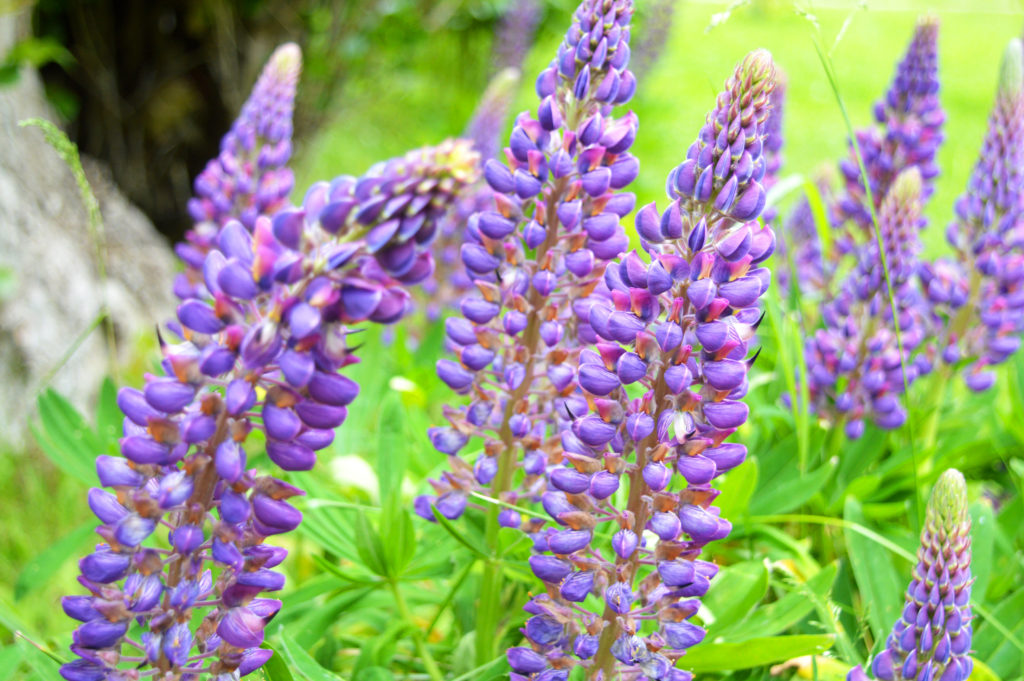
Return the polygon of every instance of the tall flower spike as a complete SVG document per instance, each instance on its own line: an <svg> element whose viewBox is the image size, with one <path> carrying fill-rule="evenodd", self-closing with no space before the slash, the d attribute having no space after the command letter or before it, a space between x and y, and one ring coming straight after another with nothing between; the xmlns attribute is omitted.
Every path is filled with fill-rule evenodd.
<svg viewBox="0 0 1024 681"><path fill-rule="evenodd" d="M580 347L570 302L593 287L608 261L621 253L629 242L619 221L636 204L633 194L621 192L638 174L638 162L628 151L636 133L636 119L631 113L617 120L601 109L632 94L632 76L627 69L630 2L587 2L582 3L557 58L537 81L537 89L542 98L537 119L524 112L518 118L505 153L508 166L494 159L486 162L484 176L493 191L494 209L472 215L460 256L478 290L461 301L462 318L448 319L446 336L459 361L445 359L438 362L438 374L454 391L472 396L469 406L447 410L448 427L430 429L431 441L439 451L450 456L453 469L434 485L437 496L417 499L417 512L432 520L431 502L460 516L469 490L488 490L513 502L518 498L511 491L513 477L521 470L528 497L557 446L558 422L572 412L562 397L572 391L573 360ZM474 436L484 439L484 449L471 471L455 456Z"/></svg>
<svg viewBox="0 0 1024 681"><path fill-rule="evenodd" d="M194 182L195 196L187 206L195 225L186 235L186 241L175 248L187 268L175 281L175 292L181 298L194 297L202 281L202 265L222 226L232 219L239 220L251 231L258 215L272 216L283 207L294 183L293 173L287 165L292 153L292 115L296 89L302 63L301 51L297 45L289 43L277 48L271 56L238 117L221 142L219 155L210 161Z"/></svg>
<svg viewBox="0 0 1024 681"><path fill-rule="evenodd" d="M922 223L922 178L917 168L912 166L899 175L883 203L879 215L879 229L898 317L894 320L882 259L876 242L867 243L859 252L858 262L843 282L838 293L823 304L823 325L805 344L810 396L815 410L836 422L844 421L848 437L857 438L863 431L865 418L869 418L882 428L897 428L905 422L906 412L899 399L906 386L931 368L925 355L911 356L930 333L926 309L915 283L920 247L919 233Z"/></svg>
<svg viewBox="0 0 1024 681"><path fill-rule="evenodd" d="M858 144L868 176L876 209L880 206L893 181L906 168L916 165L922 177L922 199L926 201L933 191L935 178L939 172L934 158L943 139L942 126L946 118L938 98L939 87L937 46L938 22L934 17L925 17L918 21L910 44L894 75L890 88L874 108L874 117L880 128L870 128L857 133ZM852 154L839 165L844 178L846 193L839 198L836 209L840 217L852 222L859 229L861 241L872 236L872 219L862 181L860 168Z"/></svg>
<svg viewBox="0 0 1024 681"><path fill-rule="evenodd" d="M674 21L676 6L681 3L676 0L653 0L645 4L646 8L642 7L639 24L639 31L631 60L633 73L641 80L651 69L663 55Z"/></svg>
<svg viewBox="0 0 1024 681"><path fill-rule="evenodd" d="M543 12L541 0L515 0L507 4L508 8L497 24L494 37L493 58L494 70L499 71L509 67L520 71L526 56L531 46Z"/></svg>
<svg viewBox="0 0 1024 681"><path fill-rule="evenodd" d="M941 261L923 270L922 278L937 321L943 360L951 364L969 362L965 376L968 387L982 391L994 383L994 374L989 368L1006 360L1020 347L1020 334L1024 329L1024 94L1022 82L1021 41L1013 39L1004 53L999 87L980 155L970 177L966 191L955 204L955 216L945 232L956 253L955 261Z"/></svg>
<svg viewBox="0 0 1024 681"><path fill-rule="evenodd" d="M970 598L972 581L970 566L971 558L970 522L965 481L960 471L949 469L936 482L929 502L914 574L906 593L903 612L886 641L886 648L872 661L871 671L878 681L964 681L970 676L973 664L969 655L972 634ZM867 673L858 665L848 674L847 681L868 681Z"/></svg>
<svg viewBox="0 0 1024 681"><path fill-rule="evenodd" d="M517 680L565 680L571 667L583 665L587 678L689 680L692 675L675 667L687 649L703 640L706 631L692 620L718 568L698 556L709 542L727 537L732 525L718 514L712 480L745 460L746 448L726 440L745 422L749 346L761 315L757 302L768 288L771 273L760 264L773 253L773 232L756 221L763 207L764 141L775 72L770 55L761 49L748 55L729 80L685 162L669 174L668 193L673 201L660 217L654 203L639 210L635 223L652 263L647 265L633 252L606 268L602 284L575 308L593 332L593 343L579 354L578 377L584 411L574 405L572 423L561 432L562 458L551 460L542 505L556 525L535 531L531 569L546 586L525 608L531 615L523 631L530 645L511 649L507 655ZM624 508L615 499L628 499Z"/></svg>
<svg viewBox="0 0 1024 681"><path fill-rule="evenodd" d="M97 531L103 541L79 563L86 594L63 599L65 613L83 623L74 631L72 651L80 658L60 668L67 681L137 678L155 673L162 679L193 679L200 675L245 675L260 667L272 653L260 648L265 627L282 604L261 594L282 589L285 577L272 569L283 561L287 551L264 542L268 537L295 529L303 515L288 501L303 490L247 467L246 443L252 430L262 431L269 459L286 472L312 469L317 451L329 445L359 387L339 371L358 360L348 338L360 321L393 322L407 310L409 294L402 288L429 275L432 261L427 249L437 220L464 186L474 180L475 156L468 142L450 142L375 166L361 178L344 177L312 186L300 208L282 209L273 219L261 214L250 231L235 219L225 224L203 261L203 296L186 299L176 311L182 342L163 346L162 375L147 375L144 390L121 389L117 401L125 417L120 457L98 456L97 470L102 487L89 491L88 504L102 523ZM138 624L140 635L126 636Z"/></svg>
<svg viewBox="0 0 1024 681"><path fill-rule="evenodd" d="M434 494L416 499L416 513L432 521L434 509L452 519L464 513L473 491L480 491L511 504L538 499L543 492L547 465L563 460L559 434L564 422L587 408L582 397L573 393L580 339L589 332L573 315L572 302L590 292L604 272L606 263L623 252L629 241L619 221L635 207L635 195L623 191L639 173L639 162L628 151L635 138L638 122L632 113L616 118L611 107L631 99L636 81L628 70L631 0L585 0L577 9L555 60L538 77L535 88L541 100L535 117L526 111L518 116L502 161L491 159L485 165L484 175L493 192L493 208L472 216L460 254L477 290L460 301L461 316L446 321L447 340L455 358L438 361L438 374L455 392L468 396L469 405L446 409L447 426L430 429L429 436L436 449L449 457L450 469L432 483ZM488 508L487 535L494 543L500 526L532 528L516 510ZM478 623L477 656L481 664L491 658L498 623L483 616ZM488 565L480 601L497 606L500 566ZM456 455L471 443L483 445L471 466Z"/></svg>

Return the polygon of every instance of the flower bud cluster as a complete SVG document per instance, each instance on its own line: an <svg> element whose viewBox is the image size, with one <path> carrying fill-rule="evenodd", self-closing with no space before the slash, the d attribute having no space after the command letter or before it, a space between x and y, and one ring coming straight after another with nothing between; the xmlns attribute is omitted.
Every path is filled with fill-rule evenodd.
<svg viewBox="0 0 1024 681"><path fill-rule="evenodd" d="M97 531L103 541L79 564L86 595L65 597L66 614L80 621L71 646L78 659L60 668L67 681L140 678L185 679L205 674L231 680L260 668L272 652L261 648L264 627L282 605L263 594L281 589L285 576L273 570L284 559L286 550L264 543L268 537L295 529L303 515L288 500L304 492L296 487L247 467L247 441L258 430L270 460L285 471L310 470L316 461L316 451L329 445L359 387L339 371L357 360L349 341L352 325L363 321L394 322L408 310L409 295L401 287L427 277L433 265L428 249L439 219L463 187L475 180L476 156L467 142L450 142L377 165L361 178L344 177L313 185L300 206L256 217L251 230L232 218L219 230L202 261L202 286L178 306L174 328L182 342L165 346L161 375L147 375L144 389L123 388L117 401L125 416L119 456L98 456L97 469L102 487L90 490L89 505L102 524Z"/></svg>
<svg viewBox="0 0 1024 681"><path fill-rule="evenodd" d="M580 330L570 308L573 300L589 292L603 272L606 263L624 251L629 243L619 220L635 207L635 195L621 191L638 175L639 163L628 151L636 135L637 118L631 113L617 119L610 114L610 104L628 101L636 84L627 68L631 3L626 0L585 1L579 8L557 58L535 84L541 102L535 118L525 112L518 117L505 152L506 164L493 159L485 163L484 176L493 193L493 208L471 216L460 256L477 290L460 301L461 316L446 320L447 338L457 358L438 361L438 374L453 390L470 398L469 405L445 410L449 426L430 429L430 439L437 450L450 456L451 470L433 484L436 495L417 499L416 511L431 520L433 503L448 518L462 514L470 492L489 488L506 503L540 494L548 461L560 461L559 424L570 416L563 400L573 391ZM483 450L470 468L455 455L474 438L483 439ZM520 515L511 509L500 517L503 525L520 526ZM511 491L514 478L521 481L521 492Z"/></svg>
<svg viewBox="0 0 1024 681"><path fill-rule="evenodd" d="M972 390L985 390L994 383L994 373L989 369L1010 357L1020 347L1020 334L1024 329L1024 86L1022 82L1021 47L1019 40L1013 40L1004 55L1001 80L980 155L969 180L967 190L955 203L955 217L947 229L947 239L956 251L955 260L939 262L922 270L922 279L940 331L941 357L949 363L967 362L965 381Z"/></svg>
<svg viewBox="0 0 1024 681"><path fill-rule="evenodd" d="M572 423L561 432L561 459L548 467L542 506L555 524L535 530L531 569L547 587L524 608L532 615L523 630L529 644L507 652L514 680L563 681L574 666L584 666L589 678L660 679L683 681L692 677L674 663L706 635L703 628L691 620L719 567L699 557L704 546L729 534L731 522L719 516L712 480L745 460L746 447L726 441L747 419L746 393L750 343L761 316L757 302L769 286L770 273L762 264L774 251L773 232L756 221L764 205L765 139L775 72L770 55L761 49L750 54L737 68L684 161L668 178L669 207L660 215L654 203L639 210L635 223L651 262L632 252L608 267L593 294L574 303L582 336L591 343L578 355L577 390L564 399Z"/></svg>
<svg viewBox="0 0 1024 681"><path fill-rule="evenodd" d="M847 436L857 438L863 431L865 417L884 428L897 428L906 420L906 412L899 397L918 376L930 370L930 363L922 353L911 359L913 351L925 341L930 331L926 308L916 286L917 258L920 247L919 233L922 223L922 178L916 167L912 166L898 176L882 205L879 217L879 229L892 291L892 302L877 242L867 243L858 253L859 259L837 293L824 304L822 316L824 324L805 344L808 372L808 386L814 409L820 414L845 419ZM893 319L893 302L898 317Z"/></svg>
<svg viewBox="0 0 1024 681"><path fill-rule="evenodd" d="M197 295L196 286L201 286L203 261L221 227L230 219L238 219L251 232L259 215L272 216L285 205L294 183L293 173L287 165L292 153L292 113L301 64L301 53L297 45L290 43L278 48L271 56L239 116L221 142L219 155L210 161L194 182L195 197L187 205L195 227L186 233L186 242L177 245L176 251L186 266L186 271L179 275L174 284L175 293L183 299Z"/></svg>
<svg viewBox="0 0 1024 681"><path fill-rule="evenodd" d="M885 649L872 660L871 671L878 681L965 681L971 674L973 663L969 654L973 630L970 598L972 581L970 527L965 480L959 471L951 469L944 472L933 489L918 551L918 562L906 592L904 609L887 639ZM858 665L848 674L847 681L868 681L867 673Z"/></svg>

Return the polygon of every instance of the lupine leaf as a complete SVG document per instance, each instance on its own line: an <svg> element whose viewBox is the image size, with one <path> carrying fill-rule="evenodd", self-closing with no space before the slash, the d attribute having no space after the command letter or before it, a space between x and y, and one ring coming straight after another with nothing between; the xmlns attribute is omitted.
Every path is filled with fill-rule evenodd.
<svg viewBox="0 0 1024 681"><path fill-rule="evenodd" d="M117 441L121 434L123 416L117 404L117 387L109 376L103 379L97 403L96 422L96 433L101 444L105 442L108 448L105 453L112 454L117 453Z"/></svg>
<svg viewBox="0 0 1024 681"><path fill-rule="evenodd" d="M358 554L364 566L376 574L383 576L389 576L389 566L386 559L380 535L367 518L362 514L358 514L355 523L355 542Z"/></svg>
<svg viewBox="0 0 1024 681"><path fill-rule="evenodd" d="M1002 600L999 604L991 610L991 616L996 619L1006 628L1015 632L1021 629L1024 624L1024 587ZM990 621L984 621L976 627L972 642L972 650L979 659L986 661L995 654L1000 645L1005 641L1005 637Z"/></svg>
<svg viewBox="0 0 1024 681"><path fill-rule="evenodd" d="M861 597L862 608L866 611L867 618L875 641L883 642L889 629L900 613L903 601L901 597L902 582L887 555L874 546L872 541L866 538L859 533L846 528L844 534L850 562ZM847 522L863 524L864 517L859 501L853 497L847 497L845 505L844 517Z"/></svg>
<svg viewBox="0 0 1024 681"><path fill-rule="evenodd" d="M972 590L973 597L980 601L984 602L991 573L995 535L997 529L993 509L989 503L977 502L968 507L971 517L971 573L975 580Z"/></svg>
<svg viewBox="0 0 1024 681"><path fill-rule="evenodd" d="M824 486L836 468L836 464L831 461L827 461L815 470L803 475L797 475L783 482L777 483L773 482L769 487L762 484L762 488L754 495L750 505L751 514L771 513L776 514L785 513L798 508L809 500Z"/></svg>
<svg viewBox="0 0 1024 681"><path fill-rule="evenodd" d="M720 488L722 492L717 502L722 517L731 519L737 518L747 510L751 499L757 486L759 472L756 458L752 457L726 474Z"/></svg>
<svg viewBox="0 0 1024 681"><path fill-rule="evenodd" d="M736 564L722 569L720 574L712 581L712 585L704 599L704 604L714 616L714 622L708 627L709 635L714 636L721 635L732 626L741 622L745 617L764 597L768 589L769 573L764 563L751 561Z"/></svg>
<svg viewBox="0 0 1024 681"><path fill-rule="evenodd" d="M95 522L88 521L63 537L50 545L25 564L19 574L13 590L15 600L20 600L35 590L48 584L55 573L73 556L77 555L79 549L95 531Z"/></svg>
<svg viewBox="0 0 1024 681"><path fill-rule="evenodd" d="M45 652L34 642L19 633L16 637L16 644L21 651L23 660L33 671L37 677L43 681L59 678L59 666L64 661L51 653Z"/></svg>
<svg viewBox="0 0 1024 681"><path fill-rule="evenodd" d="M838 571L838 563L831 563L805 582L795 585L791 591L778 600L755 610L743 623L728 632L729 641L739 641L757 636L765 636L777 634L795 625L814 610L814 601L806 596L808 590L824 599L830 591Z"/></svg>
<svg viewBox="0 0 1024 681"><path fill-rule="evenodd" d="M363 669L355 674L354 681L391 681L395 678L393 673L388 668L377 666Z"/></svg>
<svg viewBox="0 0 1024 681"><path fill-rule="evenodd" d="M439 525L451 535L457 541L478 556L486 559L491 558L485 546L476 536L471 539L467 533L454 526L454 524L440 513L436 507L432 507L433 514Z"/></svg>
<svg viewBox="0 0 1024 681"><path fill-rule="evenodd" d="M55 391L49 389L41 393L37 401L39 410L41 427L33 424L32 431L37 441L49 459L66 474L87 484L93 484L95 477L94 463L95 456L106 451L83 418L72 405Z"/></svg>
<svg viewBox="0 0 1024 681"><path fill-rule="evenodd" d="M412 624L396 619L385 631L378 634L363 645L352 672L353 678L362 679L362 674L371 669L389 668L393 660L396 646L396 639L407 631Z"/></svg>
<svg viewBox="0 0 1024 681"><path fill-rule="evenodd" d="M288 662L291 671L294 678L309 681L341 681L341 677L324 668L311 656L292 638L282 630L280 633L281 651Z"/></svg>
<svg viewBox="0 0 1024 681"><path fill-rule="evenodd" d="M275 652L260 670L269 681L294 681L294 678L290 671L289 666L280 646L274 647L265 642L263 646L271 649Z"/></svg>
<svg viewBox="0 0 1024 681"><path fill-rule="evenodd" d="M379 496L382 509L388 514L391 508L391 502L399 498L402 481L405 472L406 450L409 439L405 430L402 404L399 395L393 391L388 394L380 408L380 415L378 421L377 462L376 470L380 489Z"/></svg>
<svg viewBox="0 0 1024 681"><path fill-rule="evenodd" d="M816 655L828 650L834 642L834 637L830 635L793 635L757 638L738 643L713 643L705 642L690 649L679 661L677 667L695 672L709 672L748 669L765 666L805 655Z"/></svg>

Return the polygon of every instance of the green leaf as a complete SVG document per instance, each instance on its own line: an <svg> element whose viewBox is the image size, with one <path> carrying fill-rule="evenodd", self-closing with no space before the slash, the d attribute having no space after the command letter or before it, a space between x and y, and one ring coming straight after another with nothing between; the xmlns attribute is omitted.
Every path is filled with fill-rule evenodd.
<svg viewBox="0 0 1024 681"><path fill-rule="evenodd" d="M786 513L800 507L821 490L836 469L836 463L828 460L817 469L804 475L795 475L790 479L780 482L773 481L770 486L763 484L753 498L750 505L750 513L755 514L769 513L776 514Z"/></svg>
<svg viewBox="0 0 1024 681"><path fill-rule="evenodd" d="M402 574L413 558L417 546L415 529L410 513L405 509L399 506L397 511L392 514L385 514L382 519L383 526L381 533L386 560L392 571L391 574L397 576Z"/></svg>
<svg viewBox="0 0 1024 681"><path fill-rule="evenodd" d="M720 488L722 492L717 501L720 511L721 517L733 519L739 517L748 510L751 498L756 488L759 474L757 461L755 457L751 457L739 466L733 469L726 474Z"/></svg>
<svg viewBox="0 0 1024 681"><path fill-rule="evenodd" d="M728 638L732 641L738 641L759 636L774 635L793 627L814 610L815 605L813 599L808 598L808 591L824 600L829 592L838 572L838 563L831 563L805 582L796 584L791 591L778 600L758 609L740 625L731 629Z"/></svg>
<svg viewBox="0 0 1024 681"><path fill-rule="evenodd" d="M378 425L377 460L377 472L380 494L381 507L387 512L399 504L393 502L399 498L406 465L406 449L409 440L404 426L405 422L404 413L400 397L396 392L391 391L381 406Z"/></svg>
<svg viewBox="0 0 1024 681"><path fill-rule="evenodd" d="M973 669L970 676L970 681L1001 681L1000 677L987 665L976 657L972 655Z"/></svg>
<svg viewBox="0 0 1024 681"><path fill-rule="evenodd" d="M971 590L977 600L984 602L991 573L995 536L997 529L996 519L991 504L984 502L976 502L970 505L969 510L971 517L971 572L975 580Z"/></svg>
<svg viewBox="0 0 1024 681"><path fill-rule="evenodd" d="M269 648L275 652L260 670L269 681L294 681L294 678L290 671L289 666L280 646L273 646L265 642L264 647Z"/></svg>
<svg viewBox="0 0 1024 681"><path fill-rule="evenodd" d="M407 632L411 623L396 619L387 629L363 644L359 655L355 663L352 674L357 680L362 678L361 672L374 668L389 668L393 661L398 637Z"/></svg>
<svg viewBox="0 0 1024 681"><path fill-rule="evenodd" d="M357 551L363 565L373 573L383 576L389 576L387 563L382 542L379 534L364 515L358 513L355 524L355 542Z"/></svg>
<svg viewBox="0 0 1024 681"><path fill-rule="evenodd" d="M20 678L17 673L22 660L22 653L20 649L17 645L9 645L0 648L0 670L4 670L8 678L14 679Z"/></svg>
<svg viewBox="0 0 1024 681"><path fill-rule="evenodd" d="M704 604L715 618L708 628L709 635L716 637L742 621L767 593L769 580L769 571L763 562L750 561L736 564L723 569L713 582L704 600Z"/></svg>
<svg viewBox="0 0 1024 681"><path fill-rule="evenodd" d="M97 405L96 420L96 432L101 444L106 441L107 445L106 454L117 454L118 440L121 433L123 416L117 404L117 388L111 377L107 377L102 381Z"/></svg>
<svg viewBox="0 0 1024 681"><path fill-rule="evenodd" d="M46 652L36 643L19 633L16 637L16 643L22 654L22 660L28 664L38 678L44 681L60 678L59 667L64 661L51 653Z"/></svg>
<svg viewBox="0 0 1024 681"><path fill-rule="evenodd" d="M341 677L324 668L311 656L292 638L282 630L280 634L281 650L288 663L293 676L297 680L304 679L308 681L341 681Z"/></svg>
<svg viewBox="0 0 1024 681"><path fill-rule="evenodd" d="M903 583L885 552L881 551L873 541L847 527L843 530L850 562L861 597L861 606L865 611L874 639L883 643L891 625L899 615L903 602L901 595ZM864 524L864 516L860 502L851 496L846 498L844 518L847 522Z"/></svg>
<svg viewBox="0 0 1024 681"><path fill-rule="evenodd" d="M354 675L354 681L393 681L395 678L393 673L385 667L376 666L363 669Z"/></svg>
<svg viewBox="0 0 1024 681"><path fill-rule="evenodd" d="M678 662L677 667L695 672L711 672L746 669L765 666L805 655L817 655L827 650L833 645L834 637L830 635L793 635L757 638L738 643L712 643L706 642L692 648Z"/></svg>
<svg viewBox="0 0 1024 681"><path fill-rule="evenodd" d="M84 419L67 400L52 389L48 389L39 395L37 400L41 427L33 424L32 431L38 443L52 463L68 475L90 486L95 480L95 457L105 449Z"/></svg>
<svg viewBox="0 0 1024 681"><path fill-rule="evenodd" d="M470 537L465 531L460 531L451 521L444 517L436 507L432 506L431 509L434 516L440 526L459 543L481 558L489 559L490 555L485 545L475 536L472 541Z"/></svg>
<svg viewBox="0 0 1024 681"><path fill-rule="evenodd" d="M1005 628L1014 632L1024 629L1024 587L1011 595L1002 599L998 605L991 610L990 617L997 620ZM991 664L989 659L1006 640L1005 635L990 621L986 620L976 627L972 642L972 650L977 657Z"/></svg>
<svg viewBox="0 0 1024 681"><path fill-rule="evenodd" d="M77 556L80 548L94 532L96 523L89 521L74 530L42 551L25 564L18 576L13 591L15 600L20 600L35 590L48 584L55 573L73 556Z"/></svg>

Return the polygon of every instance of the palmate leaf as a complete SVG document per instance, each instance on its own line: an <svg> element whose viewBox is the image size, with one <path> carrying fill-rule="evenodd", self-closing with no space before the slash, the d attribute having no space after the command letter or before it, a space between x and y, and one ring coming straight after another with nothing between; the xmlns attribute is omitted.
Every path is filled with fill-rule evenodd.
<svg viewBox="0 0 1024 681"><path fill-rule="evenodd" d="M287 662L293 678L297 681L303 680L308 681L342 681L341 677L324 668L297 642L282 630L279 635L280 645L279 650Z"/></svg>
<svg viewBox="0 0 1024 681"><path fill-rule="evenodd" d="M796 584L791 591L778 600L758 608L743 622L729 631L728 636L730 641L736 642L755 637L773 635L783 632L794 626L815 609L814 599L808 597L808 591L821 599L826 599L838 572L838 563L831 563L805 582Z"/></svg>
<svg viewBox="0 0 1024 681"><path fill-rule="evenodd" d="M769 571L763 562L749 561L725 567L716 578L704 599L704 605L715 618L708 628L709 637L728 636L729 628L740 623L766 595L769 583Z"/></svg>
<svg viewBox="0 0 1024 681"><path fill-rule="evenodd" d="M698 673L750 669L769 665L805 655L816 655L824 652L832 646L835 638L831 635L793 635L755 638L739 643L717 643L705 642L690 649L677 664L679 668Z"/></svg>
<svg viewBox="0 0 1024 681"><path fill-rule="evenodd" d="M789 512L798 508L808 501L823 488L836 469L836 462L827 461L813 471L801 476L794 468L794 475L782 481L775 480L769 485L762 483L761 488L752 498L749 511L754 514L769 513L777 514Z"/></svg>
<svg viewBox="0 0 1024 681"><path fill-rule="evenodd" d="M41 423L32 425L32 431L38 443L52 463L62 470L67 475L88 485L95 484L95 456L107 451L106 444L92 429L81 414L63 397L53 389L48 389L39 395L37 402Z"/></svg>

